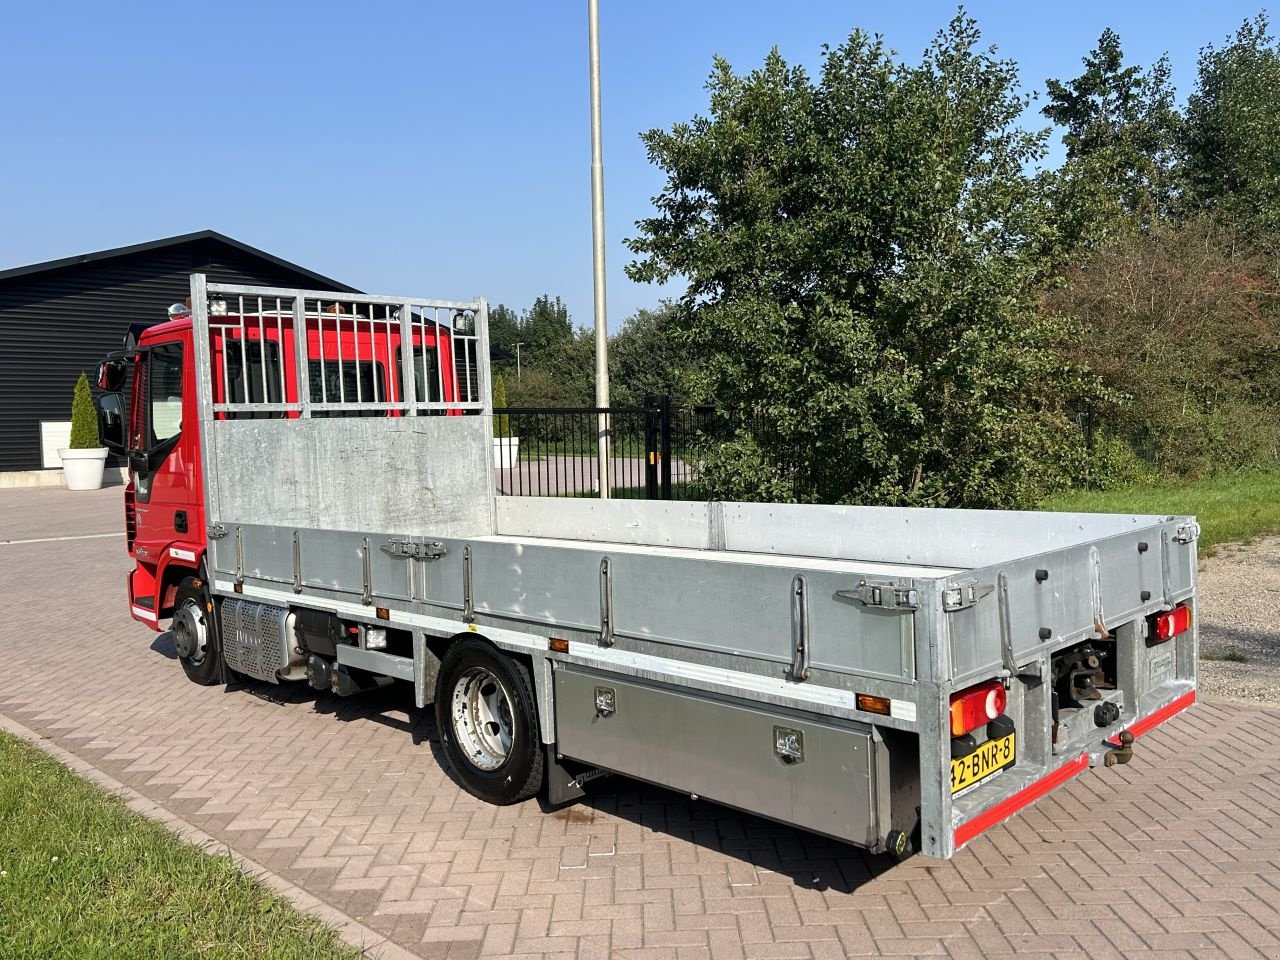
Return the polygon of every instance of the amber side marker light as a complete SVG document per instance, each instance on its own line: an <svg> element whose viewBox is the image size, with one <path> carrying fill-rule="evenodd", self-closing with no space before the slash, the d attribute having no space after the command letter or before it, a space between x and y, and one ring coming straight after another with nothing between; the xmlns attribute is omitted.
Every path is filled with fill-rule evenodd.
<svg viewBox="0 0 1280 960"><path fill-rule="evenodd" d="M858 693L856 697L856 706L858 710L888 716L891 712L891 702L889 698L873 695Z"/></svg>
<svg viewBox="0 0 1280 960"><path fill-rule="evenodd" d="M383 607L376 607L375 610L377 618L385 620L390 620L390 613L389 608Z"/></svg>
<svg viewBox="0 0 1280 960"><path fill-rule="evenodd" d="M569 650L569 643L567 640L553 637L548 639L548 647L551 651L568 654Z"/></svg>

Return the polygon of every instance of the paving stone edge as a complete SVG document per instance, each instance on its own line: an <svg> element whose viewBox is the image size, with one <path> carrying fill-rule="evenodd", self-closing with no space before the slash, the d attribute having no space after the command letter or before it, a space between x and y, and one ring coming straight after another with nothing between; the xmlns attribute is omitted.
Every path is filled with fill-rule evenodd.
<svg viewBox="0 0 1280 960"><path fill-rule="evenodd" d="M228 844L212 836L86 761L62 748L49 738L0 713L0 729L32 744L81 776L123 799L129 809L163 824L180 839L210 854L229 854L241 871L259 881L275 893L286 899L299 911L314 916L335 930L343 942L359 950L371 960L421 960L419 955L406 949L240 852Z"/></svg>

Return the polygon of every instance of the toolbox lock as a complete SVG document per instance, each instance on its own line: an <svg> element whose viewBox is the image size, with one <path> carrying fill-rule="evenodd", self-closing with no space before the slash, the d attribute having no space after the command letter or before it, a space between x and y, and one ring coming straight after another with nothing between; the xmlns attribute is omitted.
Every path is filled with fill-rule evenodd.
<svg viewBox="0 0 1280 960"><path fill-rule="evenodd" d="M803 732L793 728L774 726L773 729L775 753L784 764L791 765L803 762L804 758Z"/></svg>
<svg viewBox="0 0 1280 960"><path fill-rule="evenodd" d="M597 715L601 717L608 717L614 714L616 710L616 696L614 688L602 687L595 687L594 695L595 699L595 707Z"/></svg>

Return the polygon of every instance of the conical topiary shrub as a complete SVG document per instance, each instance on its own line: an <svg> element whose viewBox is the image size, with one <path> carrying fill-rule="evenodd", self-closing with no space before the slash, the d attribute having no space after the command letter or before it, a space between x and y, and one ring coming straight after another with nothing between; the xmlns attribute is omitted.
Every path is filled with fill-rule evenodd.
<svg viewBox="0 0 1280 960"><path fill-rule="evenodd" d="M506 409L507 403L504 377L500 374L494 377L492 396L492 404L495 409ZM494 438L505 438L511 436L509 418L506 413L494 414Z"/></svg>
<svg viewBox="0 0 1280 960"><path fill-rule="evenodd" d="M82 372L75 385L71 415L71 427L68 449L94 449L100 447L97 417L93 404L88 380L86 374Z"/></svg>
<svg viewBox="0 0 1280 960"><path fill-rule="evenodd" d="M82 372L76 384L73 397L71 425L67 448L57 451L62 463L64 482L68 490L94 490L101 487L107 450L100 445L97 416L92 399L87 376Z"/></svg>

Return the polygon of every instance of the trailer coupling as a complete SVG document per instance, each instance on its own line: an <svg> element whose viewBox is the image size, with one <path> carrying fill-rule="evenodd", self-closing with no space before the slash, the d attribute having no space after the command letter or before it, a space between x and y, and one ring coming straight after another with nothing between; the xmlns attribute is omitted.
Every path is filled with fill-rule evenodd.
<svg viewBox="0 0 1280 960"><path fill-rule="evenodd" d="M1105 755L1104 762L1106 768L1118 764L1126 764L1132 759L1133 753L1134 734L1128 730L1123 730L1117 736L1120 745L1112 749Z"/></svg>

